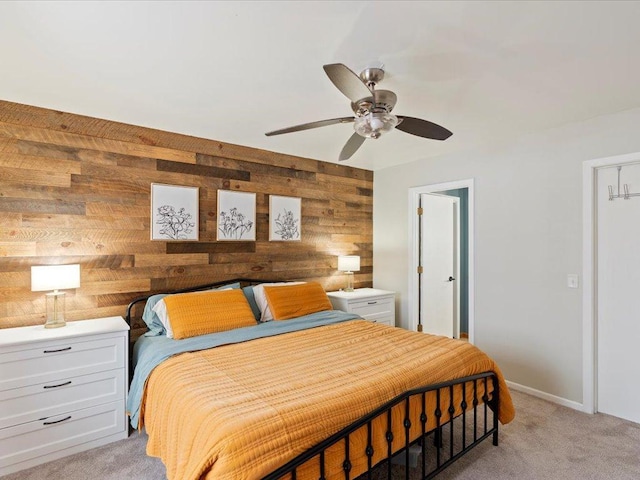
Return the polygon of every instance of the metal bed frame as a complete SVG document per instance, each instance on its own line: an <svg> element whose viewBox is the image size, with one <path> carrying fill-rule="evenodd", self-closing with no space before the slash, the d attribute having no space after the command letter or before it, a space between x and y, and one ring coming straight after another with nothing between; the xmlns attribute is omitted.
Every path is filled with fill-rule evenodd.
<svg viewBox="0 0 640 480"><path fill-rule="evenodd" d="M429 435L433 435L433 449L434 459L428 459L426 455L422 455L419 464L422 479L431 479L481 442L491 436L493 440L493 445L498 445L498 418L497 414L499 394L497 377L492 371L471 376L411 390L382 405L375 410L316 445L265 477L261 480L274 480L282 478L296 479L296 472L299 467L316 456L319 460L320 470L319 480L325 480L325 453L329 447L341 443L344 447L344 459L342 466L345 480L351 479L351 460L355 454L367 456L368 470L356 478L371 479L373 468L386 468L386 477L379 475L375 478L397 479L404 478L409 480L411 469L404 467L404 476L401 472L394 476L394 460L399 460L406 466L410 465L410 446L421 445L423 454L427 449ZM387 428L384 434L387 447L387 456L374 466L371 460L374 454L372 434L372 421L379 416L387 416ZM398 405L404 405L405 414L402 423L404 431L404 445L398 450L392 452L392 443L394 439L391 410ZM421 433L417 439L411 439L410 399L416 396L420 398L421 410L420 415ZM463 413L444 424L439 423L445 407L451 416L455 410L453 390L459 384L463 390L463 399L460 405ZM361 428L367 428L367 445L362 452L351 452L349 446L349 435ZM437 398L436 407L432 413L426 410L426 399L429 392L435 392ZM490 398L487 394L482 396L482 406L477 394L479 382L486 390L490 381L494 389ZM468 413L465 399L466 387L471 382L474 393L471 409ZM436 418L436 429L429 431L425 429L430 414ZM440 398L443 390L448 390L450 401L448 405L441 406Z"/></svg>
<svg viewBox="0 0 640 480"><path fill-rule="evenodd" d="M296 480L299 468L311 460L317 459L319 467L318 480L326 480L325 473L327 469L325 454L329 448L341 445L344 452L342 467L345 480L352 480L352 459L358 457L367 458L367 470L357 476L357 480L372 480L373 470L386 469L386 477L378 473L375 478L391 480L410 479L411 467L416 454L410 449L416 445L421 452L418 464L414 468L419 468L420 478L424 480L431 479L487 438L492 437L494 446L498 446L499 424L499 383L496 374L490 371L445 382L418 388L405 392L317 444L266 476L261 480L275 480L283 478ZM373 422L380 417L386 417L386 429L383 436L386 447L386 456L373 464L374 453ZM172 291L166 293L182 293L209 289L232 283L239 283L243 286L275 282L271 280L260 280L240 278ZM402 424L404 440L401 447L393 449L394 431L392 409L404 408ZM367 444L363 451L352 452L350 446L350 436L363 427L367 432ZM410 405L417 400L421 408L419 415L420 431L416 439L410 433L412 425ZM145 302L152 294L134 298L127 307L126 322L131 325L133 309L138 303ZM434 411L427 411L427 395L436 395ZM460 388L462 392L460 404L454 404L454 388ZM427 422L435 417L436 427L427 431ZM466 401L468 389L472 389L471 406ZM446 393L449 399L448 404L443 405L441 399ZM445 410L449 420L441 422ZM463 412L454 417L456 411Z"/></svg>

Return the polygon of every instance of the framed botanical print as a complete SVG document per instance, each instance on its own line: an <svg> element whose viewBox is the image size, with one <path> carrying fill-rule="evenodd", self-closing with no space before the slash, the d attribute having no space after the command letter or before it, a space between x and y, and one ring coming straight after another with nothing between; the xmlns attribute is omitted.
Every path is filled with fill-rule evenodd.
<svg viewBox="0 0 640 480"><path fill-rule="evenodd" d="M151 183L151 240L180 241L189 240L187 241L199 240L199 187L177 186Z"/></svg>
<svg viewBox="0 0 640 480"><path fill-rule="evenodd" d="M271 195L269 199L269 241L301 241L301 198L280 196Z"/></svg>
<svg viewBox="0 0 640 480"><path fill-rule="evenodd" d="M256 241L256 193L239 192L224 190L218 190L217 195L217 240L222 241Z"/></svg>

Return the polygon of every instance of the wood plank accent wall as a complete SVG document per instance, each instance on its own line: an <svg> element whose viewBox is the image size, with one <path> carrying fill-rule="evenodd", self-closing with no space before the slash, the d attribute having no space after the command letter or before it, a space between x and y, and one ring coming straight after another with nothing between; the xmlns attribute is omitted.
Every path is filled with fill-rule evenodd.
<svg viewBox="0 0 640 480"><path fill-rule="evenodd" d="M0 328L45 323L45 293L30 291L30 266L79 263L81 267L81 287L67 292L66 315L73 320L125 314L127 304L136 296L240 277L263 279L303 279L319 281L328 291L343 287L346 278L337 271L337 254L360 254L362 268L355 276L356 288L372 285L372 206L373 172L366 170L156 130L25 105L0 100ZM183 242L150 241L150 187L151 183L198 186L200 199L200 241ZM216 206L218 189L257 193L256 242L216 242ZM268 242L269 194L302 197L302 242Z"/></svg>

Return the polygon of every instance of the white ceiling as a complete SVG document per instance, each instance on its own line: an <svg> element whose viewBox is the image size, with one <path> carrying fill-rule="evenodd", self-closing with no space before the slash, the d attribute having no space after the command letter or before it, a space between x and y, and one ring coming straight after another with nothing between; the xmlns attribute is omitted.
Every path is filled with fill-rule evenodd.
<svg viewBox="0 0 640 480"><path fill-rule="evenodd" d="M640 2L549 2L467 1L283 2L265 1L51 2L0 2L0 99L71 112L305 157L334 162L353 130L348 123L266 138L264 132L307 122L352 115L348 100L332 85L321 65L341 62L357 72L373 62L383 62L388 76L378 87L393 90L399 97L393 113L427 119L455 132L444 142L424 139L396 130L377 140L368 140L347 164L374 170L429 157L509 142L526 133L640 106Z"/></svg>

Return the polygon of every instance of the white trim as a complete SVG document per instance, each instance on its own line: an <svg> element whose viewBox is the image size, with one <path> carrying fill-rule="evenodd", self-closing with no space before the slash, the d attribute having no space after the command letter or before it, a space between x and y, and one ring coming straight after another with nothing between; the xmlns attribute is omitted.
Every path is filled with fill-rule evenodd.
<svg viewBox="0 0 640 480"><path fill-rule="evenodd" d="M455 257L454 276L458 281L454 282L455 296L454 314L455 322L453 334L456 338L460 339L460 316L461 318L460 303L461 291L459 279L460 279L461 263L460 258L461 254L460 247L461 249L460 234L461 227L460 212L460 198L451 196L452 202L455 206L455 213L454 224L456 231Z"/></svg>
<svg viewBox="0 0 640 480"><path fill-rule="evenodd" d="M598 168L621 164L639 163L640 159L640 153L634 153L591 160L583 162L583 296L582 300L583 320L583 405L582 410L589 413L597 413L597 297L596 270L597 238L596 207L596 172Z"/></svg>
<svg viewBox="0 0 640 480"><path fill-rule="evenodd" d="M585 411L583 404L547 393L542 391L509 381L506 381L507 386L512 390L521 392L544 400L580 411Z"/></svg>
<svg viewBox="0 0 640 480"><path fill-rule="evenodd" d="M418 217L416 213L419 203L420 194L441 192L443 191L464 188L468 188L468 275L469 279L468 292L468 328L469 342L474 343L475 303L475 230L474 222L475 214L475 207L474 178L469 179L409 188L409 227L408 250L409 254L408 277L408 328L413 331L417 330L418 307L417 299L419 294L416 276L416 268L418 264L418 244L416 240L418 229Z"/></svg>

